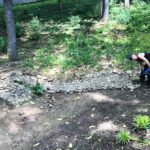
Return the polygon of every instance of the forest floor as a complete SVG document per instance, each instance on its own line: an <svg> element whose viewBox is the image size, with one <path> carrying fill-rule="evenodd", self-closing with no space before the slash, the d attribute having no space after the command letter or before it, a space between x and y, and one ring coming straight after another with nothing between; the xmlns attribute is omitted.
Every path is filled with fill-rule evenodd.
<svg viewBox="0 0 150 150"><path fill-rule="evenodd" d="M43 70L48 75L52 78L56 76L62 80L68 78L84 76L89 73L97 72L103 70L116 70L115 72L125 69L130 69L135 70L135 66L126 59L126 54L143 51L149 52L150 47L149 20L149 5L139 3L139 7L135 6L131 12L119 6L113 8L111 16L114 19L105 26L97 24L99 11L95 2L90 0L82 3L64 1L63 11L60 15L57 11L57 4L53 1L46 0L38 3L33 3L29 5L19 5L14 8L14 12L17 29L17 41L19 57L22 63L17 68L13 68L14 73L19 68L24 69L23 73L32 71L32 74L36 68L39 72L33 76L41 75L39 70ZM116 135L121 129L125 129L138 136L133 127L133 119L137 114L150 115L150 86L142 84L140 87L132 90L119 90L115 89L109 90L94 90L90 92L84 92L68 94L62 93L51 94L44 91L44 96L35 96L29 101L16 108L9 106L0 99L0 150L150 150L150 146L133 141L125 145L118 144L116 140ZM0 19L1 17L0 27L2 32L0 34L5 44L2 45L2 52L6 50L6 32L3 9L0 9ZM1 87L1 83L12 83L12 76L5 82L1 82L1 78L7 77L0 74L0 87L0 89L8 86ZM8 58L5 54L0 56L0 63L6 63ZM150 141L150 131L148 130L144 137ZM34 25L37 23L37 32L33 33ZM32 39L34 34L41 39ZM19 82L18 81L14 85L18 86ZM115 12L123 12L123 14L117 13Z"/></svg>
<svg viewBox="0 0 150 150"><path fill-rule="evenodd" d="M150 115L150 103L149 99L150 87L146 85L142 85L138 88L133 90L100 90L89 92L85 92L69 94L61 93L54 94L46 93L41 97L36 96L30 101L16 108L13 108L7 105L3 102L1 102L0 107L0 150L68 150L72 149L77 150L123 150L150 150L150 148L146 145L140 144L136 142L132 142L126 145L121 145L117 143L116 138L116 133L120 130L124 128L128 130L133 132L133 118L138 114L145 114ZM150 140L150 136L149 132L145 135L149 141Z"/></svg>

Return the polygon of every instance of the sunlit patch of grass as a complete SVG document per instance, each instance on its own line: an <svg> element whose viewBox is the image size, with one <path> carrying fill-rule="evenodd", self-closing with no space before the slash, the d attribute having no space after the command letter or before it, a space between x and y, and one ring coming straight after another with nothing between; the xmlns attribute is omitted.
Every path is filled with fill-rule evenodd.
<svg viewBox="0 0 150 150"><path fill-rule="evenodd" d="M103 58L105 58L106 63L112 63L113 67L124 69L130 69L133 65L126 58L126 54L141 52L146 51L150 51L150 36L147 32L143 32L135 30L128 31L128 26L133 23L128 21L128 24L122 24L115 20L110 20L108 23L104 24L97 23L97 27L95 24L97 20L98 23L97 15L98 17L99 13L97 6L95 6L96 3L90 0L84 0L80 3L75 3L71 1L67 0L63 1L63 12L60 14L57 9L57 1L55 0L52 1L46 0L41 2L23 5L18 5L14 7L15 17L19 24L18 30L19 36L18 53L20 57L23 61L23 65L30 68L45 70L51 69L52 70L57 70L64 73L71 69L84 68L88 67L89 71L91 69L98 71L102 69ZM36 15L39 20L42 27L42 31L38 34L39 41L34 41L30 40L26 35L21 34L20 27L22 27L26 31L29 27L29 23ZM0 11L3 15L3 11L1 8ZM125 19L120 16L119 15L120 19ZM4 18L3 20L1 24L3 24Z"/></svg>
<svg viewBox="0 0 150 150"><path fill-rule="evenodd" d="M1 55L0 53L0 64L2 64L8 61L8 55L4 54Z"/></svg>

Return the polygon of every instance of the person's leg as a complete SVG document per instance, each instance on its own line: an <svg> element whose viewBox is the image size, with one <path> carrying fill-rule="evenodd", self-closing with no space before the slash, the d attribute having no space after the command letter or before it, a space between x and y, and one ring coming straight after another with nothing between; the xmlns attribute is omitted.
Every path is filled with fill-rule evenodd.
<svg viewBox="0 0 150 150"><path fill-rule="evenodd" d="M150 85L150 71L148 71L147 78L147 85Z"/></svg>
<svg viewBox="0 0 150 150"><path fill-rule="evenodd" d="M144 70L142 68L140 75L140 81L143 82L145 81L145 77Z"/></svg>
<svg viewBox="0 0 150 150"><path fill-rule="evenodd" d="M146 71L149 67L146 65L144 65L144 71Z"/></svg>
<svg viewBox="0 0 150 150"><path fill-rule="evenodd" d="M145 76L146 74L145 73L148 68L147 64L146 66L145 64L144 67L141 71L140 76L140 81L143 82L145 81Z"/></svg>

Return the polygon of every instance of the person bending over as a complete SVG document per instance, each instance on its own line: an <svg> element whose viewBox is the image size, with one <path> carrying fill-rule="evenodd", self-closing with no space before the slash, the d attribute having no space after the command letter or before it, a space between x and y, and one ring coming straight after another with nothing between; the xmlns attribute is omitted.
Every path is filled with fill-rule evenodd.
<svg viewBox="0 0 150 150"><path fill-rule="evenodd" d="M145 75L148 74L150 75L150 53L140 53L136 54L132 54L128 56L128 59L131 60L139 62L141 65L142 63L143 69L141 71L140 77L141 81L144 81L145 79Z"/></svg>

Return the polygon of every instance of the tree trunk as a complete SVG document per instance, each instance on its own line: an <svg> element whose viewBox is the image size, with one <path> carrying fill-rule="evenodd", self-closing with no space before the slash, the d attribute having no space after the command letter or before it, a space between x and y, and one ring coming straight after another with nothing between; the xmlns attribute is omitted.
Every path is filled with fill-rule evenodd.
<svg viewBox="0 0 150 150"><path fill-rule="evenodd" d="M108 20L109 16L109 0L102 0L101 7L101 15L100 19L105 22L106 21Z"/></svg>
<svg viewBox="0 0 150 150"><path fill-rule="evenodd" d="M9 58L10 61L15 61L17 59L16 44L16 33L14 20L13 13L13 0L3 0L4 5L5 9L5 16L7 31L7 42L8 40L7 44L8 42L7 47L7 51Z"/></svg>
<svg viewBox="0 0 150 150"><path fill-rule="evenodd" d="M124 0L124 4L126 8L129 8L130 4L130 0Z"/></svg>
<svg viewBox="0 0 150 150"><path fill-rule="evenodd" d="M62 1L60 0L58 0L58 6L59 12L62 12L63 8L62 7Z"/></svg>

